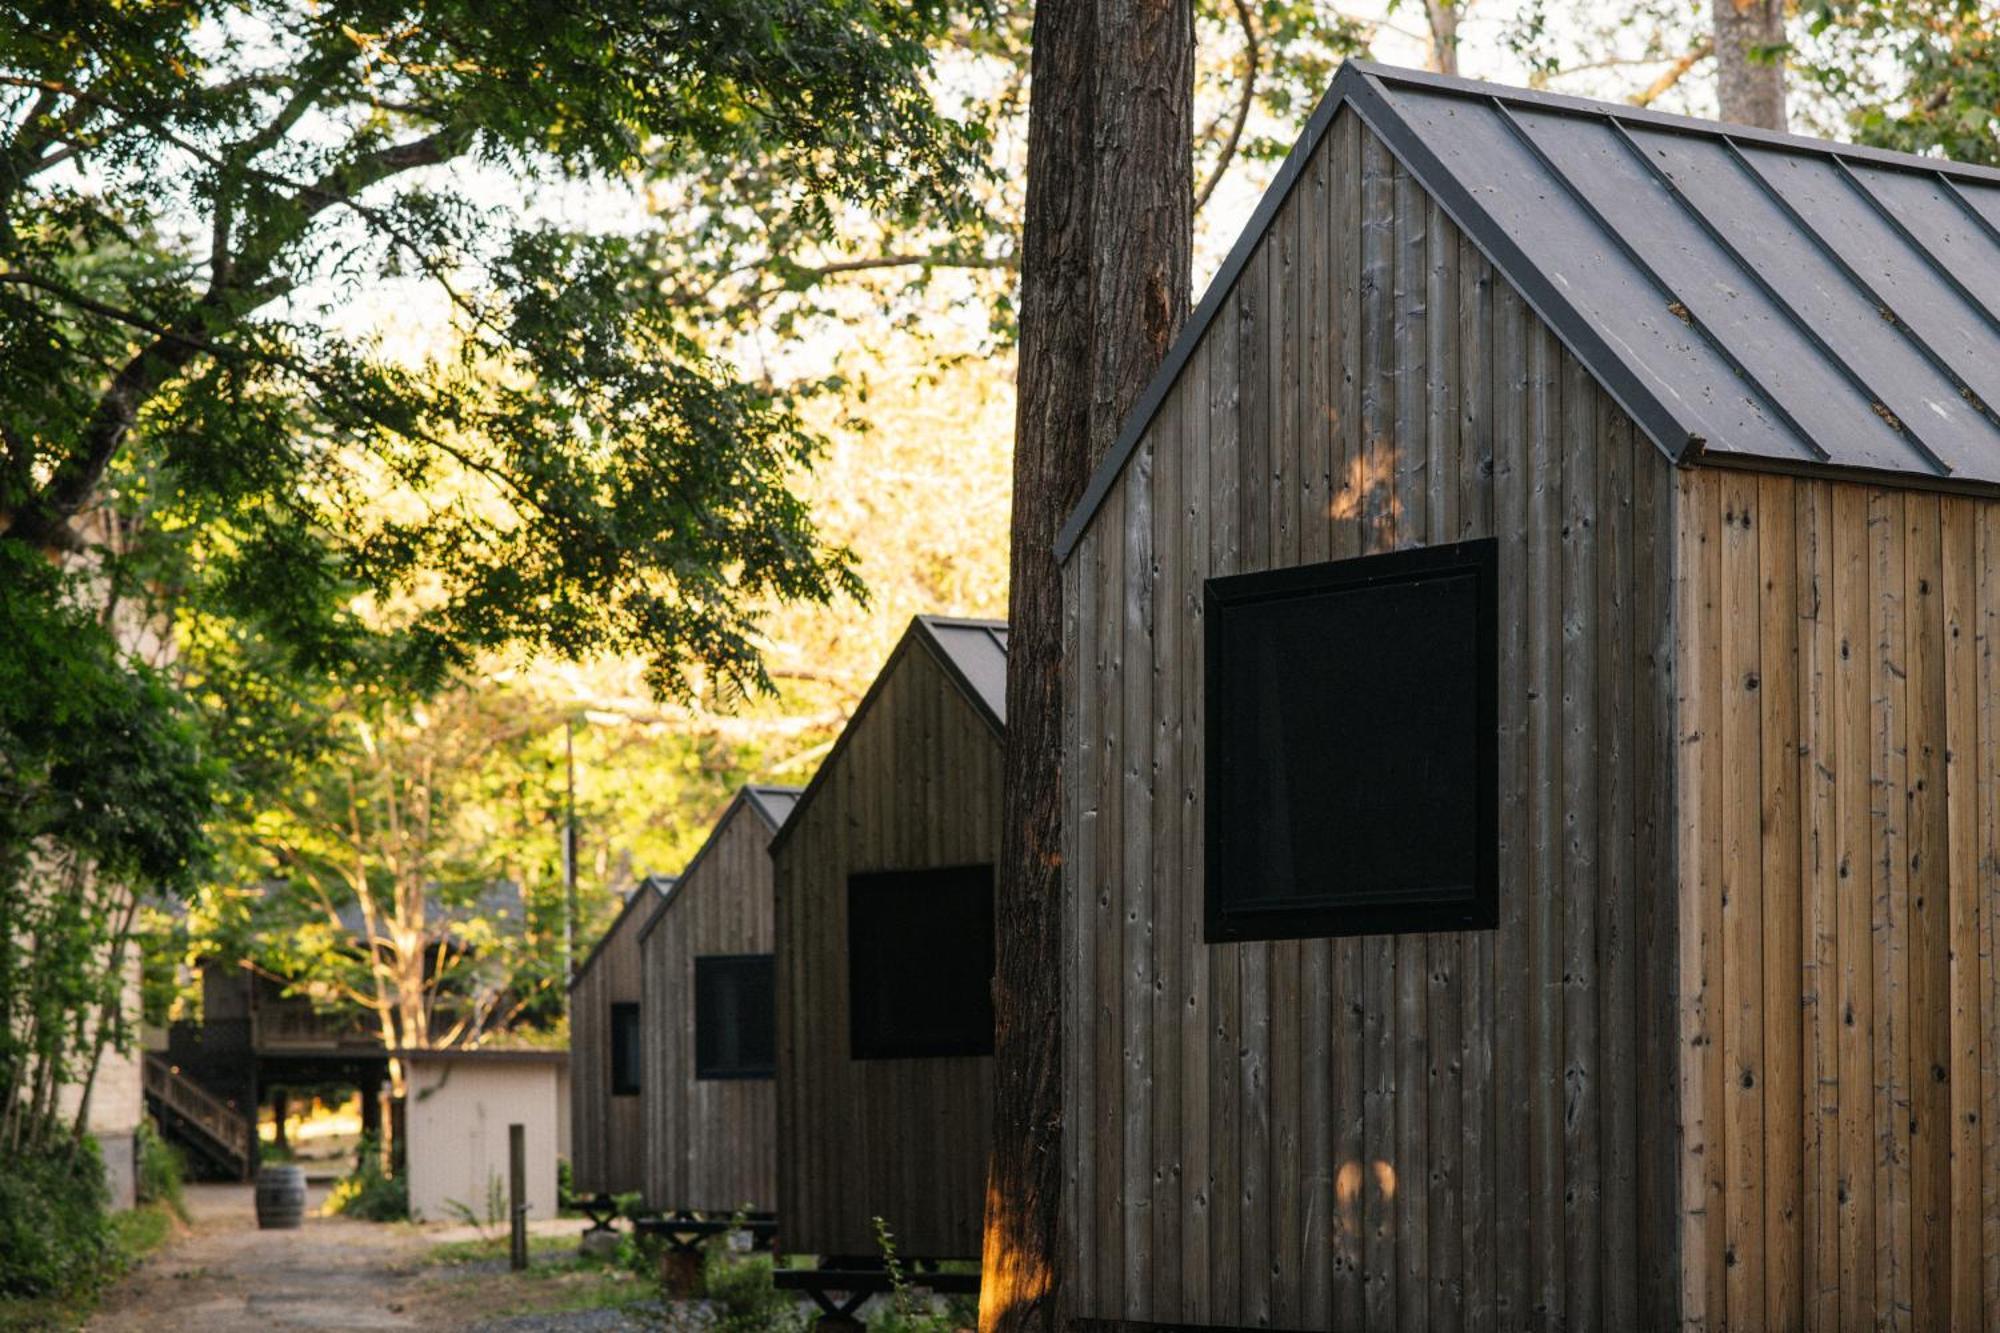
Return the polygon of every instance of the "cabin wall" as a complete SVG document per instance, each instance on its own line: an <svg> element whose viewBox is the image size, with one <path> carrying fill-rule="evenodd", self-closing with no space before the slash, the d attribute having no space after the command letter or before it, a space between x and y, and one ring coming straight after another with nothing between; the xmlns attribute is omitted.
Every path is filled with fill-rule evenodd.
<svg viewBox="0 0 2000 1333"><path fill-rule="evenodd" d="M1066 569L1065 1078L1067 1313L1085 1318L1348 1330L1669 1327L1675 1320L1672 763L1670 610L1673 471L1350 110L1329 131ZM1202 591L1204 578L1490 535L1500 541L1501 927L1489 932L1212 945L1203 944Z"/></svg>
<svg viewBox="0 0 2000 1333"><path fill-rule="evenodd" d="M2000 1323L2000 1060L2000 970L1994 966L1994 924L2000 913L2000 677L2000 505L1988 500L1700 469L1680 479L1681 796L1685 1308L1689 1328L1991 1328Z"/></svg>
<svg viewBox="0 0 2000 1333"><path fill-rule="evenodd" d="M635 1192L643 1187L645 1160L641 1097L611 1095L610 1008L614 1002L639 1003L641 996L636 936L654 903L644 901L635 909L622 915L601 951L578 977L570 992L571 1076L569 1085L573 1186L579 1194ZM637 891L657 901L652 889L641 886Z"/></svg>
<svg viewBox="0 0 2000 1333"><path fill-rule="evenodd" d="M701 1080L695 1079L694 958L703 955L773 952L773 881L768 851L772 829L744 800L739 802L676 888L666 912L644 940L642 1031L647 1143L646 1200L653 1210L768 1211L776 1209L776 1093L773 1079Z"/></svg>
<svg viewBox="0 0 2000 1333"><path fill-rule="evenodd" d="M828 769L796 808L773 855L778 909L779 1206L785 1244L789 1251L866 1256L880 1254L872 1218L883 1217L905 1257L978 1257L980 1249L986 1154L992 1126L992 1058L982 1057L858 1061L850 1058L846 880L855 872L991 863L997 856L1001 793L1001 740L923 644L912 639L868 706L852 722Z"/></svg>

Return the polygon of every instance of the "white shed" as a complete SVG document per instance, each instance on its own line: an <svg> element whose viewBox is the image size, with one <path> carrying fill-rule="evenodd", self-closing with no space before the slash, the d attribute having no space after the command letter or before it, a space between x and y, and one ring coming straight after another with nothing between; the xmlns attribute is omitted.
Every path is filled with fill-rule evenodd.
<svg viewBox="0 0 2000 1333"><path fill-rule="evenodd" d="M509 1126L518 1123L525 1127L528 1219L554 1219L558 1209L558 1159L567 1153L568 1052L561 1050L479 1050L401 1052L407 1079L406 1127L409 1199L412 1218L419 1221L460 1220L468 1213L480 1222L506 1222Z"/></svg>

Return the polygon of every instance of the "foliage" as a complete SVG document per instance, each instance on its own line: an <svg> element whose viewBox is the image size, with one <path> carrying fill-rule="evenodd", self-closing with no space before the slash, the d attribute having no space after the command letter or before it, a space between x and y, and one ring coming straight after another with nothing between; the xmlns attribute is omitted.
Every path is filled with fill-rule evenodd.
<svg viewBox="0 0 2000 1333"><path fill-rule="evenodd" d="M142 1120L137 1132L137 1198L140 1203L160 1204L184 1222L189 1219L184 1193L185 1165L180 1150L163 1138L149 1116Z"/></svg>
<svg viewBox="0 0 2000 1333"><path fill-rule="evenodd" d="M74 1152L25 1156L9 1161L0 1174L0 1298L35 1298L94 1289L116 1254L107 1214L103 1164L94 1140L85 1138Z"/></svg>
<svg viewBox="0 0 2000 1333"><path fill-rule="evenodd" d="M355 1168L335 1184L324 1206L324 1214L347 1216L358 1220L380 1222L409 1220L408 1182L400 1176L392 1176L382 1169L379 1145L371 1138L363 1138L359 1149Z"/></svg>
<svg viewBox="0 0 2000 1333"><path fill-rule="evenodd" d="M772 1278L774 1263L770 1254L733 1254L724 1245L709 1245L704 1252L703 1282L707 1298L719 1310L719 1328L747 1333L759 1330L803 1330L811 1325L810 1315L804 1313L795 1295L776 1289Z"/></svg>
<svg viewBox="0 0 2000 1333"><path fill-rule="evenodd" d="M494 1026L559 1019L563 894L560 861L562 715L488 683L456 686L428 699L389 689L336 689L313 695L293 687L284 710L265 704L266 730L309 761L247 758L266 778L234 799L223 875L202 897L192 924L205 949L251 960L270 974L294 980L319 1006L357 1011L390 1048L422 1048L476 1040ZM215 683L217 699L235 698L228 683Z"/></svg>
<svg viewBox="0 0 2000 1333"><path fill-rule="evenodd" d="M144 7L42 0L0 15L0 86L8 100L0 151L0 345L11 371L0 393L0 535L41 550L87 545L77 517L108 497L130 533L182 549L200 593L314 663L352 660L365 632L393 625L397 661L431 681L484 647L516 643L573 655L606 648L645 656L659 690L682 690L703 670L736 689L761 685L751 609L761 598L823 598L856 588L847 554L822 544L788 486L816 449L783 396L718 360L641 239L628 179L650 159L753 162L809 224L829 233L845 217L929 218L950 232L984 160L981 130L940 113L926 86L934 42L956 17L948 5L742 0L701 9L648 0L602 15L586 6L504 11L462 0L344 0L305 8L275 0L183 0ZM402 357L353 319L364 296L449 311L456 348ZM590 228L563 227L538 207L496 207L525 184L600 200ZM369 620L344 594L369 593Z"/></svg>
<svg viewBox="0 0 2000 1333"><path fill-rule="evenodd" d="M159 675L122 657L110 631L84 609L80 583L16 543L0 542L0 1172L13 1157L52 1150L65 1131L72 1140L82 1131L82 1108L68 1127L58 1121L58 1088L88 1085L106 1049L126 1044L134 1016L124 1010L128 944L142 891L182 892L202 870L208 849L202 822L211 807L212 776L185 708Z"/></svg>
<svg viewBox="0 0 2000 1333"><path fill-rule="evenodd" d="M1809 0L1799 7L1809 35L1794 54L1794 68L1842 111L1849 131L1858 142L1910 152L1935 153L1965 162L2000 165L2000 11L1980 0Z"/></svg>

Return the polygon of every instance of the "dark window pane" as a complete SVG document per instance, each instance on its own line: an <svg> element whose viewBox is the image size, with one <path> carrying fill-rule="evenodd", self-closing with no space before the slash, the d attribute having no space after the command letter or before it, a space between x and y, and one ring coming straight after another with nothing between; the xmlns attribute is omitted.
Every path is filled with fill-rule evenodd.
<svg viewBox="0 0 2000 1333"><path fill-rule="evenodd" d="M611 1004L611 1082L613 1096L637 1095L640 1091L641 1045L640 1007L637 1003L619 1002Z"/></svg>
<svg viewBox="0 0 2000 1333"><path fill-rule="evenodd" d="M990 865L857 874L849 882L850 1051L856 1059L989 1055L993 1049L991 983L994 965L993 877Z"/></svg>
<svg viewBox="0 0 2000 1333"><path fill-rule="evenodd" d="M695 959L696 1079L761 1079L775 1076L775 970L771 954L702 956Z"/></svg>
<svg viewBox="0 0 2000 1333"><path fill-rule="evenodd" d="M1487 540L1209 581L1207 605L1207 935L1211 941L1490 927L1495 924L1495 802L1497 743L1493 541Z"/></svg>

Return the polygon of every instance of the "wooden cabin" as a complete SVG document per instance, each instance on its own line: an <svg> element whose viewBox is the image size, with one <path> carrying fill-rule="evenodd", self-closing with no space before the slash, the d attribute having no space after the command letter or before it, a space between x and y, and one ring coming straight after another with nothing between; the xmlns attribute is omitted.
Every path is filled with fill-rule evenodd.
<svg viewBox="0 0 2000 1333"><path fill-rule="evenodd" d="M623 907L571 980L569 987L571 1056L570 1081L573 1191L579 1196L612 1196L639 1192L644 1188L646 1160L642 1107L643 1077L639 937L642 929L673 888L672 878L648 875L628 896Z"/></svg>
<svg viewBox="0 0 2000 1333"><path fill-rule="evenodd" d="M770 847L777 890L779 1211L786 1251L866 1259L880 1253L874 1218L883 1219L905 1259L976 1258L980 1252L986 1157L992 1122L993 867L999 841L1007 627L1000 623L919 617L910 625Z"/></svg>
<svg viewBox="0 0 2000 1333"><path fill-rule="evenodd" d="M1066 1301L1081 1319L1328 1329L2000 1327L2000 551L2000 172L1353 63L1345 67L1060 536L1068 613L1065 988Z"/></svg>
<svg viewBox="0 0 2000 1333"><path fill-rule="evenodd" d="M644 1194L649 1212L731 1216L737 1212L767 1213L776 1208L775 1017L771 840L789 816L798 791L788 787L748 786L737 792L667 898L656 908L638 936L641 961L645 1138Z"/></svg>

